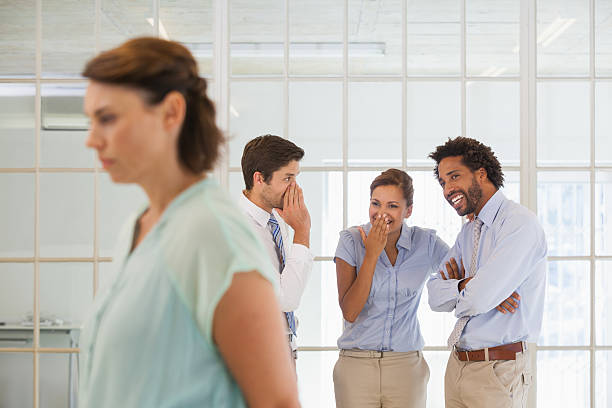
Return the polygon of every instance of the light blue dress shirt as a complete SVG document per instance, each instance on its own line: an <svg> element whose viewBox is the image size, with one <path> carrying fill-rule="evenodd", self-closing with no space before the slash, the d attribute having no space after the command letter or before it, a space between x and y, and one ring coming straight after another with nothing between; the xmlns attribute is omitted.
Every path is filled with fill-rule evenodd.
<svg viewBox="0 0 612 408"><path fill-rule="evenodd" d="M443 280L437 272L433 273L428 283L429 304L434 311L450 312L454 310L457 317L472 316L463 331L457 347L464 350L473 350L502 345L519 341L536 342L539 335L543 314L546 274L546 259L547 247L544 232L536 216L525 207L506 198L501 191L497 191L487 202L477 217L483 221L477 257L476 274L461 292L458 291L458 279ZM445 263L453 256L459 263L462 258L467 276L473 250L473 222L464 225L450 251L438 268L446 273ZM503 314L494 308L511 295L515 290L521 297L517 312Z"/></svg>
<svg viewBox="0 0 612 408"><path fill-rule="evenodd" d="M394 267L390 262L384 249L377 261L369 295L365 305L355 321L351 323L345 320L343 332L338 341L338 346L341 350L354 348L366 350L405 352L421 350L424 344L417 316L417 312L423 288L427 279L449 250L448 246L436 235L435 231L403 224L397 244L398 254ZM334 260L340 258L355 268L358 274L364 260L365 248L357 227L352 227L341 232ZM362 226L367 235L370 231L371 223Z"/></svg>
<svg viewBox="0 0 612 408"><path fill-rule="evenodd" d="M216 305L231 283L235 273L256 269L275 286L277 278L266 253L259 244L244 215L214 181L206 179L190 187L173 200L157 223L133 252L129 254L137 214L130 218L118 240L118 253L114 261L118 273L108 291L97 296L91 313L83 328L81 339L79 407L245 407L243 395L227 369L213 340L212 325Z"/></svg>

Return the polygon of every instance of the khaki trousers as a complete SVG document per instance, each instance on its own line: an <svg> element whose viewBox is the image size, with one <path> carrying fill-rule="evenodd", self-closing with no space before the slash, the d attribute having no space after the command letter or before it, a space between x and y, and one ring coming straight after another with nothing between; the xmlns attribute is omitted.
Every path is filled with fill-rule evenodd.
<svg viewBox="0 0 612 408"><path fill-rule="evenodd" d="M427 385L430 373L426 362L421 351L405 352L382 352L362 350L341 350L339 358L334 368L333 375L336 404L336 408L425 408L426 404Z"/></svg>
<svg viewBox="0 0 612 408"><path fill-rule="evenodd" d="M516 354L516 360L476 361L459 361L456 352L452 351L449 358L445 375L445 408L526 408L529 386L531 382L530 355L530 349Z"/></svg>

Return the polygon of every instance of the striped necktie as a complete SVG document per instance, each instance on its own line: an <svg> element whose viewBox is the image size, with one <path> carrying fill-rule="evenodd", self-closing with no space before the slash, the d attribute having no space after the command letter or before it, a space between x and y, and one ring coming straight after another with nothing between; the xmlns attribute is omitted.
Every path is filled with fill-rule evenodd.
<svg viewBox="0 0 612 408"><path fill-rule="evenodd" d="M475 218L473 222L474 222L473 239L473 251L471 259L470 268L470 276L474 276L476 271L477 257L481 232L483 222L480 218ZM465 316L458 319L453 330L450 335L447 342L448 347L451 348L458 342L465 327L471 316Z"/></svg>
<svg viewBox="0 0 612 408"><path fill-rule="evenodd" d="M281 268L280 272L282 272L285 266L285 255L282 237L279 224L273 214L271 212L270 217L268 222L277 250L277 254L281 263ZM285 316L287 320L290 329L292 333L292 335L296 336L296 326L294 312L290 311L291 312L285 312Z"/></svg>

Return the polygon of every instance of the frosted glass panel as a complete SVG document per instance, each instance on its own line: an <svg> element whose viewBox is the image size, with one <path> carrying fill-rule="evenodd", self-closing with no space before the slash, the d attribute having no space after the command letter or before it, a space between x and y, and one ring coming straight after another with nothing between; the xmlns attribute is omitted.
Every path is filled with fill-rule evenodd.
<svg viewBox="0 0 612 408"><path fill-rule="evenodd" d="M189 48L197 61L201 75L211 75L213 71L213 49L215 14L213 0L200 0L196 2L188 0L159 0L159 23L160 37L180 42Z"/></svg>
<svg viewBox="0 0 612 408"><path fill-rule="evenodd" d="M30 353L0 353L0 406L5 407L33 407L33 355Z"/></svg>
<svg viewBox="0 0 612 408"><path fill-rule="evenodd" d="M237 203L240 198L242 191L245 187L244 180L243 176L241 172L230 172L229 174L228 191L233 200Z"/></svg>
<svg viewBox="0 0 612 408"><path fill-rule="evenodd" d="M342 193L343 189L342 180L342 174L339 172L303 172L298 176L297 181L303 189L305 201L311 217L311 250L315 256L332 256L335 252L337 242L338 234L342 229Z"/></svg>
<svg viewBox="0 0 612 408"><path fill-rule="evenodd" d="M26 168L34 167L35 123L35 86L31 84L0 84L0 168L13 168L17 167Z"/></svg>
<svg viewBox="0 0 612 408"><path fill-rule="evenodd" d="M99 255L103 257L110 257L115 255L115 246L122 228L128 220L129 216L144 208L144 206L149 202L143 190L138 186L133 184L117 184L113 183L107 173L99 175L98 211L99 215L98 229L99 245Z"/></svg>
<svg viewBox="0 0 612 408"><path fill-rule="evenodd" d="M430 370L430 378L427 389L427 408L440 408L444 407L444 384L443 380L449 355L449 351L427 351L423 353Z"/></svg>
<svg viewBox="0 0 612 408"><path fill-rule="evenodd" d="M612 26L609 19L612 12L612 3L608 0L595 0L595 70L597 75L604 76L612 76Z"/></svg>
<svg viewBox="0 0 612 408"><path fill-rule="evenodd" d="M457 320L453 313L433 312L428 303L428 291L425 284L418 309L418 317L421 330L426 346L446 346L447 340L454 327ZM448 357L448 352L446 352L446 359L443 360L445 364ZM433 372L431 378L434 379ZM431 388L431 380L430 385Z"/></svg>
<svg viewBox="0 0 612 408"><path fill-rule="evenodd" d="M590 407L590 360L588 351L544 351L540 350L537 354L537 407L556 407L563 408Z"/></svg>
<svg viewBox="0 0 612 408"><path fill-rule="evenodd" d="M596 351L595 354L596 373L595 394L595 408L606 408L612 405L612 351L606 350L604 351Z"/></svg>
<svg viewBox="0 0 612 408"><path fill-rule="evenodd" d="M40 175L40 253L42 257L93 257L94 213L94 174L44 173Z"/></svg>
<svg viewBox="0 0 612 408"><path fill-rule="evenodd" d="M305 150L305 156L300 163L304 166L341 165L342 151L342 82L292 82L289 86L289 139Z"/></svg>
<svg viewBox="0 0 612 408"><path fill-rule="evenodd" d="M289 2L289 64L289 72L293 75L343 74L343 35L344 1L340 0L329 0L323 3L308 1L293 1Z"/></svg>
<svg viewBox="0 0 612 408"><path fill-rule="evenodd" d="M468 76L519 76L519 55L518 48L520 38L519 34L520 2L515 1L501 2L493 2L485 0L470 0L466 5L466 62Z"/></svg>
<svg viewBox="0 0 612 408"><path fill-rule="evenodd" d="M33 307L34 268L32 264L22 263L0 263L0 322L3 322L6 326L13 325L19 325L25 319L27 315L32 313ZM15 347L15 344L9 344L5 341L0 341L0 347ZM6 333L0 325L0 336Z"/></svg>
<svg viewBox="0 0 612 408"><path fill-rule="evenodd" d="M85 84L43 84L41 88L42 100L41 157L41 167L54 168L93 168L95 154L93 150L86 148L85 143L88 133L89 121L83 113L83 98L85 90Z"/></svg>
<svg viewBox="0 0 612 408"><path fill-rule="evenodd" d="M537 145L538 165L547 166L588 166L590 162L590 121L589 82L540 82L538 86L537 105Z"/></svg>
<svg viewBox="0 0 612 408"><path fill-rule="evenodd" d="M573 346L588 345L590 341L590 268L589 262L581 261L549 261L547 265L547 282L543 324L538 344L549 346Z"/></svg>
<svg viewBox="0 0 612 408"><path fill-rule="evenodd" d="M478 140L491 147L501 164L515 166L519 165L520 157L520 105L519 101L520 91L519 82L469 82L467 86L467 136Z"/></svg>
<svg viewBox="0 0 612 408"><path fill-rule="evenodd" d="M406 121L407 135L407 159L408 165L432 165L433 161L427 157L434 150L436 146L444 143L449 137L453 138L461 134L461 95L459 82L408 82L407 87L407 117Z"/></svg>
<svg viewBox="0 0 612 408"><path fill-rule="evenodd" d="M516 203L520 203L520 172L514 171L504 171L504 177L505 179L504 186L501 190L507 198L516 202Z"/></svg>
<svg viewBox="0 0 612 408"><path fill-rule="evenodd" d="M590 197L589 174L585 172L540 172L538 176L538 216L546 234L549 256L589 255L590 250Z"/></svg>
<svg viewBox="0 0 612 408"><path fill-rule="evenodd" d="M148 0L100 0L101 4L101 17L100 50L106 50L117 46L130 38L142 36L157 36L154 27L154 16L153 3Z"/></svg>
<svg viewBox="0 0 612 408"><path fill-rule="evenodd" d="M602 166L612 166L612 115L609 114L612 112L612 82L602 82L595 82L595 106L594 110L595 116L595 164Z"/></svg>
<svg viewBox="0 0 612 408"><path fill-rule="evenodd" d="M89 263L40 263L40 315L42 320L48 320L51 327L79 326L84 320L93 299L93 264Z"/></svg>
<svg viewBox="0 0 612 408"><path fill-rule="evenodd" d="M338 351L299 351L296 364L299 396L301 406L305 408L326 407L334 407L335 403L333 379L333 368L338 358Z"/></svg>
<svg viewBox="0 0 612 408"><path fill-rule="evenodd" d="M239 167L244 147L247 142L260 135L271 134L283 137L285 116L283 83L279 81L271 82L240 82L231 82L230 91L230 139L229 143L230 157L230 165Z"/></svg>
<svg viewBox="0 0 612 408"><path fill-rule="evenodd" d="M96 297L103 293L111 287L116 275L117 270L115 262L100 262L98 265L98 287L96 293Z"/></svg>
<svg viewBox="0 0 612 408"><path fill-rule="evenodd" d="M539 76L587 76L589 72L589 0L537 0L537 64Z"/></svg>
<svg viewBox="0 0 612 408"><path fill-rule="evenodd" d="M20 0L18 1L3 1L0 5L0 46L0 55L4 56L0 60L0 77L33 77L36 70L35 62L36 48L36 0Z"/></svg>
<svg viewBox="0 0 612 408"><path fill-rule="evenodd" d="M596 255L612 255L612 172L608 171L596 172L595 179L595 233L595 249Z"/></svg>
<svg viewBox="0 0 612 408"><path fill-rule="evenodd" d="M87 60L94 56L95 49L95 0L80 1L76 0L43 0L42 5L42 77L79 77Z"/></svg>
<svg viewBox="0 0 612 408"><path fill-rule="evenodd" d="M596 320L595 324L596 330L596 341L597 345L612 345L612 260L596 261L595 284L595 308L594 313Z"/></svg>
<svg viewBox="0 0 612 408"><path fill-rule="evenodd" d="M0 174L0 191L2 195L0 202L0 237L0 257L32 257L34 253L35 184L35 179L33 174Z"/></svg>
<svg viewBox="0 0 612 408"><path fill-rule="evenodd" d="M78 391L78 354L50 354L41 353L39 358L40 364L40 378L39 383L41 407L46 408L57 408L74 407L77 405Z"/></svg>
<svg viewBox="0 0 612 408"><path fill-rule="evenodd" d="M230 41L231 71L232 75L255 74L283 74L284 50L284 38L285 10L284 3L276 0L261 0L255 1L229 0L230 28Z"/></svg>
<svg viewBox="0 0 612 408"><path fill-rule="evenodd" d="M298 342L299 347L326 346L336 347L337 340L342 332L342 314L338 302L336 271L334 262L329 261L314 262L313 270L299 307L296 312L299 319Z"/></svg>
<svg viewBox="0 0 612 408"><path fill-rule="evenodd" d="M349 141L348 162L350 166L401 166L401 158L402 148L401 144L402 132L401 126L402 114L401 110L402 104L402 96L401 83L385 82L372 83L360 82L352 82L349 87L348 120Z"/></svg>
<svg viewBox="0 0 612 408"><path fill-rule="evenodd" d="M383 75L402 74L402 31L401 22L402 6L401 2L388 2L382 3L371 1L348 1L348 7L349 73L356 75L368 75L379 74Z"/></svg>
<svg viewBox="0 0 612 408"><path fill-rule="evenodd" d="M460 71L460 51L461 47L460 24L460 1L454 0L414 0L407 2L407 74L415 76L425 76L438 75L442 76L459 75Z"/></svg>

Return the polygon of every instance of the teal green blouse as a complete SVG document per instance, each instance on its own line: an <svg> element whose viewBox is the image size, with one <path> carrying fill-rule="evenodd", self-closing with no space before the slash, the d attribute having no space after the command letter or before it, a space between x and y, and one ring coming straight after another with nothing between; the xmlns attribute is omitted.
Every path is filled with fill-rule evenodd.
<svg viewBox="0 0 612 408"><path fill-rule="evenodd" d="M119 238L117 255L115 259L116 277L106 292L96 297L92 312L83 327L81 338L79 407L244 407L245 403L241 392L225 365L212 338L212 322L216 305L231 283L234 274L255 269L273 284L277 285L273 267L241 212L215 181L205 179L184 191L169 205L158 222L133 252L129 254L137 215L131 217Z"/></svg>

